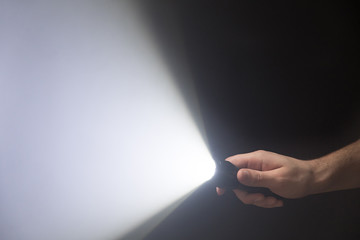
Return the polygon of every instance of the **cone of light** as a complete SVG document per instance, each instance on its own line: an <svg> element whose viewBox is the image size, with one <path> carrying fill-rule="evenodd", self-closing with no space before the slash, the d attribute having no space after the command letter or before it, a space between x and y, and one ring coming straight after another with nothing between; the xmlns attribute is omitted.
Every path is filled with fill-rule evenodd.
<svg viewBox="0 0 360 240"><path fill-rule="evenodd" d="M0 239L57 240L90 239L115 239L135 227L140 223L201 184L213 175L215 166L207 148L173 80L172 76L147 35L145 27L127 1L112 2L92 1L49 1L34 1L30 4L8 1L3 1L0 9L2 36L0 48L0 147Z"/></svg>

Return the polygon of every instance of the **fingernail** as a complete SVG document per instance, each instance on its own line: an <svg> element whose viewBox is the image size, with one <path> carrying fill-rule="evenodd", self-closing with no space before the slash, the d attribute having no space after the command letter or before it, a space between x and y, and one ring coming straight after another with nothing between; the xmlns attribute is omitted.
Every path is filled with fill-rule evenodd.
<svg viewBox="0 0 360 240"><path fill-rule="evenodd" d="M247 180L248 180L250 175L249 171L245 170L242 170L242 179L246 181Z"/></svg>

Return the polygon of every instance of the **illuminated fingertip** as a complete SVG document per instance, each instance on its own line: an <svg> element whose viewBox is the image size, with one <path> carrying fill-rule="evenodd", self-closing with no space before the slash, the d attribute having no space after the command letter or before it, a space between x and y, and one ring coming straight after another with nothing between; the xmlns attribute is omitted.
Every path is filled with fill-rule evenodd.
<svg viewBox="0 0 360 240"><path fill-rule="evenodd" d="M216 189L217 195L221 196L222 195L225 193L225 190L218 187L216 187Z"/></svg>

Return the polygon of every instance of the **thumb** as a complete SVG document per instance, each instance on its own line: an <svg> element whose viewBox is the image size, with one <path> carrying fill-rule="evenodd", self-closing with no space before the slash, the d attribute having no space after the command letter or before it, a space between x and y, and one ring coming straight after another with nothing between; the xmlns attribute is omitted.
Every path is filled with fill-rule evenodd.
<svg viewBox="0 0 360 240"><path fill-rule="evenodd" d="M240 169L237 174L238 181L243 184L248 186L255 187L267 187L269 188L273 179L268 171L259 171L251 169Z"/></svg>

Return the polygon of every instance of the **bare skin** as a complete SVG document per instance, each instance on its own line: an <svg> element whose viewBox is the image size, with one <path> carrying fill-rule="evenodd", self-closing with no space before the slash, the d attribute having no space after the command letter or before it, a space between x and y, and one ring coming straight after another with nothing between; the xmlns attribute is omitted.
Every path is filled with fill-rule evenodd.
<svg viewBox="0 0 360 240"><path fill-rule="evenodd" d="M355 142L339 150L320 158L308 161L304 161L275 153L261 150L249 153L235 155L226 159L239 168L237 175L238 181L248 186L269 188L273 192L282 197L291 199L304 197L308 195L340 190L356 188L360 188L360 140ZM246 204L252 204L259 207L270 208L283 206L283 201L272 197L266 197L260 193L248 193L237 188L234 192L241 201ZM218 195L224 194L225 190L216 188Z"/></svg>

